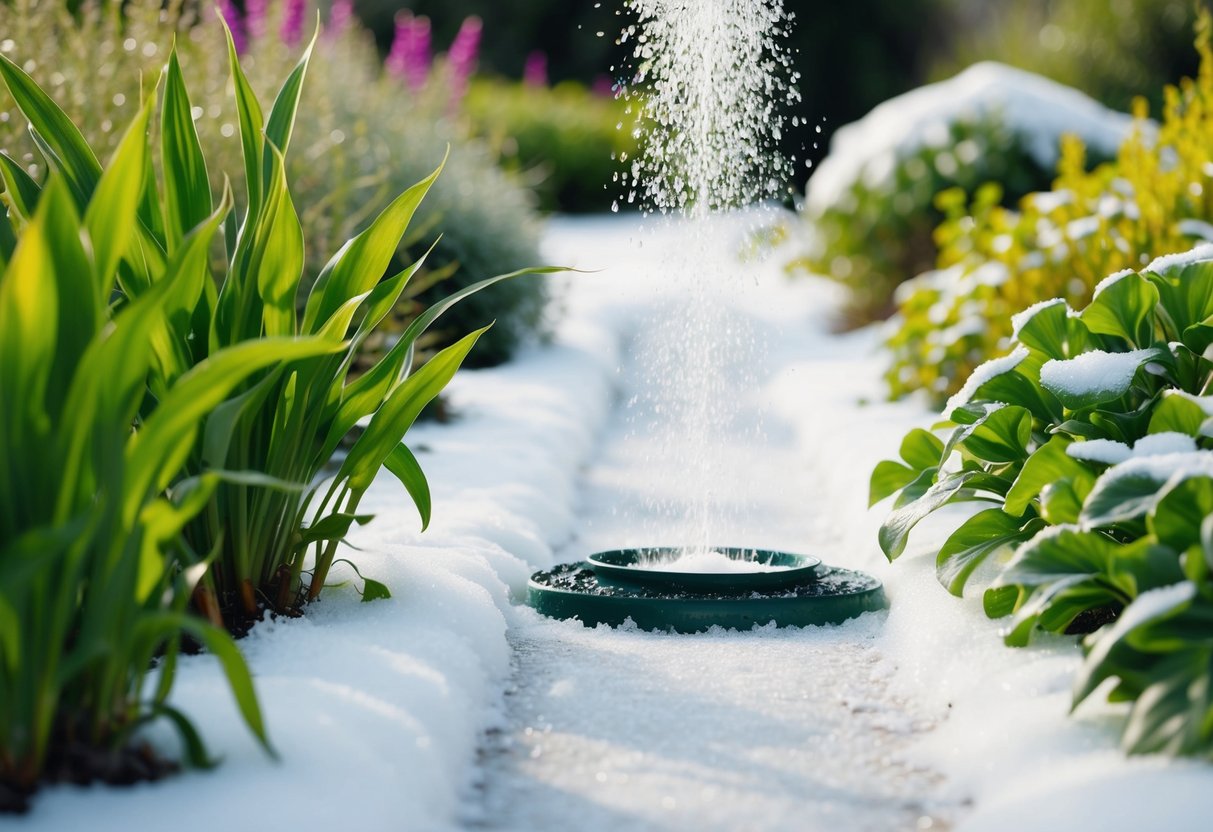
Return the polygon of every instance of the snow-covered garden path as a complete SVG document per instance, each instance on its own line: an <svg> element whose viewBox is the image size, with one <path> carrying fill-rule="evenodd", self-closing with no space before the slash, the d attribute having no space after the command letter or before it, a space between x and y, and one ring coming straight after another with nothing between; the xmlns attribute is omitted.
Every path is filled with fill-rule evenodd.
<svg viewBox="0 0 1213 832"><path fill-rule="evenodd" d="M507 830L565 829L840 830L943 828L948 812L936 796L939 774L907 763L900 754L917 733L932 729L931 713L893 694L885 682L890 670L875 643L888 616L875 613L837 627L673 635L549 620L523 609L509 632L515 658L505 726L486 741L483 799L469 811L470 827ZM803 362L823 334L803 324L804 307L738 279L738 293L749 298L734 309L735 323L765 334L767 349L716 358L735 397L723 440L707 449L729 474L712 483L717 542L809 552L835 564L859 565L845 553L830 483L798 447L795 425L775 411L775 383L792 362ZM687 433L671 436L663 422L684 390L653 373L649 359L666 345L668 310L661 301L645 310L662 287L629 281L637 320L625 343L618 385L619 399L597 458L583 476L577 536L561 553L565 561L623 545L693 543L691 502L705 487L662 467L693 456L693 449L668 446L704 441ZM560 251L557 237L557 259L588 265L586 252ZM648 240L650 263L663 257Z"/></svg>

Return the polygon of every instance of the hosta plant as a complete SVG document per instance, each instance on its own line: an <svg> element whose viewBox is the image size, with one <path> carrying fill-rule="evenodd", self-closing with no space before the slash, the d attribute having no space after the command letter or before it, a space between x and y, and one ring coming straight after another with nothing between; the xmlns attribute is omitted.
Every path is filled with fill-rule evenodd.
<svg viewBox="0 0 1213 832"><path fill-rule="evenodd" d="M201 765L209 762L196 729L168 700L183 634L204 645L220 661L247 725L264 744L267 739L249 673L228 634L184 610L203 568L180 547L180 530L212 498L220 472L190 476L181 469L206 416L242 379L273 362L316 351L315 345L278 340L215 352L158 390L159 406L145 413L148 374L155 357L148 347L168 325L183 296L202 284L208 244L217 230L220 213L212 213L186 229L186 243L162 258L155 284L113 306L117 276L144 247L136 230L148 159L149 104L140 111L104 173L82 146L58 146L73 157L40 188L6 158L0 158L7 207L0 216L0 720L0 811L24 809L26 797L45 776L127 782L148 775L147 760L133 764L127 744L143 721L163 717L178 726L188 758ZM24 89L22 72L0 59L0 77L14 91ZM47 110L39 134L53 136L56 114Z"/></svg>
<svg viewBox="0 0 1213 832"><path fill-rule="evenodd" d="M449 381L483 330L469 333L410 373L415 340L444 312L465 297L520 272L489 278L460 290L419 314L378 362L355 380L348 375L362 341L386 318L422 262L385 277L402 235L439 170L397 197L361 234L344 244L305 293L301 289L305 241L283 168L309 63L310 48L285 82L265 117L229 38L230 72L234 82L247 191L239 220L228 198L214 201L184 77L174 52L165 71L160 130L162 182L149 181L140 204L139 249L126 259L117 284L125 298L136 299L160 282L164 263L194 247L204 258L205 246L190 239L186 230L214 215L225 223L226 256L217 283L203 271L149 343L153 358L150 388L154 402L210 354L268 339L296 339L319 346L307 355L264 368L235 388L208 418L182 461L192 477L214 471L239 472L218 483L202 511L185 526L184 535L195 556L213 560L196 593L196 606L213 620L237 628L267 608L289 614L320 595L340 542L352 525L370 520L357 506L382 466L400 478L420 512L424 529L430 514L429 488L415 458L401 440L420 412ZM78 130L29 77L12 66L10 90L45 147L46 164L74 182L92 176L91 151ZM320 473L346 438L355 436L334 477L321 480ZM366 579L363 596L368 600L389 594L383 584ZM22 187L36 193L37 186L26 179Z"/></svg>
<svg viewBox="0 0 1213 832"><path fill-rule="evenodd" d="M1213 238L1213 62L1208 14L1199 14L1196 43L1202 66L1197 78L1166 89L1165 104L1158 130L1138 129L1123 143L1115 160L1088 171L1082 142L1072 138L1064 142L1058 177L1051 191L1025 196L1017 210L1001 207L1002 194L995 186L980 191L970 204L962 192L942 197L948 217L935 233L939 251L938 268L904 285L897 298L899 309L885 343L892 359L886 378L894 398L921 389L940 401L956 391L975 366L1006 349L1011 332L1010 317L1041 298L1062 297L1075 306L1085 305L1101 277L1124 268L1140 269L1157 256L1186 250L1199 240ZM1144 126L1144 103L1135 111Z"/></svg>
<svg viewBox="0 0 1213 832"><path fill-rule="evenodd" d="M1120 272L1100 282L1089 305L1075 313L1062 298L1037 304L1014 318L1013 351L978 368L950 402L944 420L931 431L913 430L902 443L900 461L881 462L871 477L872 502L896 495L893 510L880 530L880 545L891 560L901 554L914 525L949 502L976 501L989 506L967 518L948 538L936 556L937 576L957 596L978 572L991 578L983 602L990 617L1011 616L1005 639L1012 645L1026 644L1034 630L1085 633L1086 658L1073 694L1077 705L1109 678L1113 700L1133 702L1123 740L1130 752L1213 753L1213 425L1213 366L1208 357L1213 340L1213 247L1189 255L1158 259L1142 272Z"/></svg>

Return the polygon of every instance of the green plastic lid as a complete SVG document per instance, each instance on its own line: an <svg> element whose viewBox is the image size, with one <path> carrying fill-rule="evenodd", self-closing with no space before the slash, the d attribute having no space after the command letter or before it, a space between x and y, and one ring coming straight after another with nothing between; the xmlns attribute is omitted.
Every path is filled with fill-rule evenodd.
<svg viewBox="0 0 1213 832"><path fill-rule="evenodd" d="M599 624L618 626L630 619L642 629L693 633L713 627L744 629L773 622L778 626L805 626L838 623L868 612L887 608L888 603L880 581L865 573L826 566L815 567L811 580L791 586L760 592L749 589L731 593L690 591L674 587L602 579L588 563L572 563L535 573L528 584L528 603L543 615L564 619L578 619L590 627Z"/></svg>

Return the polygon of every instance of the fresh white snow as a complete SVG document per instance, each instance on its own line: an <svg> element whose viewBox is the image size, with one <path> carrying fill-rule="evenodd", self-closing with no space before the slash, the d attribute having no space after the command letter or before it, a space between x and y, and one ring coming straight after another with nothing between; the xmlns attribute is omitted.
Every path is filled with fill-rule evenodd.
<svg viewBox="0 0 1213 832"><path fill-rule="evenodd" d="M1066 448L1067 455L1075 459L1109 465L1114 465L1129 459L1133 456L1133 449L1127 444L1114 440L1101 438L1073 443Z"/></svg>
<svg viewBox="0 0 1213 832"><path fill-rule="evenodd" d="M1138 368L1156 354L1151 348L1118 353L1111 353L1100 350L1092 350L1069 359L1048 361L1041 367L1040 376L1041 385L1055 394L1072 397L1119 395L1127 391Z"/></svg>
<svg viewBox="0 0 1213 832"><path fill-rule="evenodd" d="M1067 455L1073 458L1102 464L1115 465L1133 459L1174 454L1184 454L1198 451L1195 440L1188 435L1176 432L1167 431L1145 436L1136 441L1132 447L1122 442L1108 439L1097 439L1075 442L1066 448Z"/></svg>
<svg viewBox="0 0 1213 832"><path fill-rule="evenodd" d="M998 376L1012 371L1030 355L1028 348L1018 343L1009 354L989 360L976 367L959 391L952 396L946 404L944 411L945 416L950 416L955 409L969 403L982 385Z"/></svg>
<svg viewBox="0 0 1213 832"><path fill-rule="evenodd" d="M735 558L718 551L690 551L670 560L641 560L635 565L639 568L666 572L685 573L696 573L735 574L785 571L790 567L741 558Z"/></svg>
<svg viewBox="0 0 1213 832"><path fill-rule="evenodd" d="M852 184L862 179L877 185L893 171L897 159L931 143L940 134L946 139L948 125L960 120L997 119L1015 133L1037 162L1048 170L1057 162L1061 135L1074 133L1103 155L1112 155L1133 127L1131 116L1107 109L1083 93L1026 71L990 61L974 64L951 79L918 88L880 104L860 120L840 128L831 139L830 151L809 181L806 192L806 206L812 215L838 204Z"/></svg>
<svg viewBox="0 0 1213 832"><path fill-rule="evenodd" d="M1161 275L1173 270L1178 271L1189 265L1213 259L1213 243L1203 243L1187 251L1165 255L1156 258L1143 270Z"/></svg>
<svg viewBox="0 0 1213 832"><path fill-rule="evenodd" d="M1103 292L1130 275L1137 274L1133 269L1123 269L1107 276L1098 282L1093 292L1093 298L1098 296Z"/></svg>
<svg viewBox="0 0 1213 832"><path fill-rule="evenodd" d="M195 716L222 766L128 789L58 787L41 793L30 817L4 820L15 830L285 828L301 830L628 829L884 830L949 825L963 832L1059 828L1204 830L1213 811L1213 767L1196 761L1124 757L1116 747L1125 708L1092 700L1070 716L1070 687L1082 657L1074 638L1046 637L1019 651L1002 646L999 622L984 618L979 591L957 601L934 579L934 553L967 509L943 511L917 528L904 555L890 567L879 553L875 532L887 508L865 509L868 473L879 459L895 457L903 433L937 418L914 403L881 403L877 331L828 335L838 287L811 279L788 283L774 268L747 264L732 314L761 326L763 353L750 388L732 391L741 405L721 460L750 498L743 513L719 502L737 544L792 549L874 573L885 581L892 609L838 627L673 636L549 621L515 604L532 569L601 548L678 543L686 530L671 522L666 540L653 540L654 498L668 497L680 482L650 464L660 441L646 429L662 419L648 407L625 409L638 381L625 373L655 316L674 305L652 256L661 234L636 249L630 219L554 223L548 240L553 259L612 271L569 279L565 319L552 346L530 350L509 367L460 374L450 390L455 422L421 426L409 435L434 490L434 525L422 536L405 493L388 477L379 478L365 503L379 518L355 534L348 556L393 589L393 599L360 605L352 586L331 590L306 618L261 625L243 642L282 761L269 761L245 734L212 658L184 659L173 703ZM1130 466L1209 471L1208 453L1130 459L1103 476ZM171 733L160 727L152 738L171 749Z"/></svg>

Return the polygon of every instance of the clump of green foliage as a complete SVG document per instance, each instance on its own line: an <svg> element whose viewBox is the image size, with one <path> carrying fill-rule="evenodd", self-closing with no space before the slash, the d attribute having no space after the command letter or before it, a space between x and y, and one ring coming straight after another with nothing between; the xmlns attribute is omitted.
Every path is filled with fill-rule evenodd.
<svg viewBox="0 0 1213 832"><path fill-rule="evenodd" d="M1076 138L1065 139L1053 191L1025 196L1016 211L1001 206L1002 192L994 185L979 190L971 205L960 192L943 193L940 203L949 215L936 232L939 270L907 283L898 296L899 313L885 343L893 358L885 379L894 398L921 389L940 400L953 392L976 366L1007 347L1011 316L1042 298L1063 297L1076 307L1086 304L1098 279L1123 268L1140 268L1159 255L1185 250L1199 239L1213 239L1213 199L1209 171L1213 169L1213 62L1208 15L1200 16L1196 44L1202 62L1198 78L1167 89L1161 123L1156 130L1146 129L1144 103L1135 110L1142 124L1122 145L1116 159L1087 171L1083 146Z"/></svg>
<svg viewBox="0 0 1213 832"><path fill-rule="evenodd" d="M201 271L153 344L149 388L156 399L211 353L283 338L314 345L310 353L264 369L230 392L201 429L185 460L187 473L200 477L211 471L232 472L217 485L205 509L186 526L183 537L196 554L214 559L196 594L196 605L214 621L232 626L259 616L264 608L287 614L319 596L340 542L352 525L370 520L356 509L380 468L385 466L403 482L427 526L431 502L425 476L402 439L421 411L439 394L487 328L479 329L440 350L416 372L411 372L417 341L436 319L463 299L521 272L491 277L455 292L416 316L383 355L355 379L350 375L362 343L387 317L424 261L420 260L383 279L420 204L438 177L438 169L394 199L363 231L342 246L309 286L302 278L306 256L305 236L285 172L312 50L292 69L266 117L228 38L228 56L239 117L245 192L243 217L238 223L230 199L213 200L203 147L191 116L194 110L175 51L166 69L161 138L162 195L141 205L142 248L154 253L118 282L125 295L135 299L160 282L163 263L193 247L199 263L206 263L206 246L189 238L188 230L212 216L225 223L226 254L216 281ZM16 96L23 112L46 147L45 164L74 174L70 159L91 152L81 135L47 95ZM352 442L334 477L322 482L319 475L344 440ZM363 598L385 597L387 588L367 578ZM21 187L37 192L29 180Z"/></svg>
<svg viewBox="0 0 1213 832"><path fill-rule="evenodd" d="M1005 640L1011 645L1026 645L1034 631L1089 632L1083 642L1086 658L1074 687L1075 706L1112 678L1111 700L1132 703L1123 742L1131 753L1213 754L1213 468L1213 263L1208 252L1161 259L1143 271L1114 274L1098 286L1090 303L1077 314L1062 298L1040 303L1015 317L1012 353L976 369L934 430L913 430L901 444L901 461L884 461L872 472L871 502L896 494L894 508L880 530L880 544L890 560L900 555L915 524L949 502L977 501L991 506L970 516L944 543L935 561L939 581L957 596L983 567L996 573L983 598L990 617L1011 616Z"/></svg>
<svg viewBox="0 0 1213 832"><path fill-rule="evenodd" d="M6 207L0 215L0 577L0 811L21 809L54 758L57 769L70 768L82 749L110 760L102 770L70 771L71 776L131 781L123 762L123 750L140 724L164 716L178 727L191 763L211 764L199 736L187 717L167 703L183 634L203 644L220 660L247 725L269 747L249 672L227 633L185 611L204 568L181 544L181 528L206 507L220 481L216 471L190 475L183 464L207 417L232 390L267 365L316 351L315 345L279 339L212 352L156 391L156 407L150 407L147 381L155 360L154 345L182 311L181 299L204 286L207 246L218 228L223 209L182 225L188 242L171 253L147 247L142 217L150 202L148 131L152 103L142 106L104 172L76 130L19 68L0 57L0 79L28 110L36 111L39 139L59 163L43 188L10 159L0 155ZM156 281L143 284L148 260L156 260ZM156 656L162 661L154 689L147 689Z"/></svg>
<svg viewBox="0 0 1213 832"><path fill-rule="evenodd" d="M829 276L848 288L843 310L849 327L888 317L893 311L896 286L933 265L937 255L932 233L945 216L935 204L936 194L952 188L973 195L983 183L1000 182L1007 199L1014 199L1047 185L1053 173L1042 168L1012 130L995 117L959 120L948 124L945 140L918 147L899 156L886 176L874 177L864 175L851 184L841 199L818 210L804 210L811 232L805 253L788 264L788 269Z"/></svg>
<svg viewBox="0 0 1213 832"><path fill-rule="evenodd" d="M384 323L390 337L370 339L362 367L379 357L419 313L445 295L493 275L530 265L538 261L538 227L531 193L518 179L502 170L487 143L469 137L439 73L426 88L414 92L384 69L369 33L352 23L326 29L317 43L309 75L309 117L296 127L285 176L301 206L300 221L305 233L304 283L315 281L335 248L364 229L393 196L427 176L450 154L446 173L436 182L388 268L394 273L429 250L438 227L445 230L419 275ZM197 72L191 91L196 128L209 154L213 190L222 190L221 173L231 174L238 201L244 191L238 114L228 91L226 45L212 5L172 0L164 5L123 3L118 0L87 0L72 12L61 0L27 0L0 6L0 50L23 67L57 100L99 153L109 153L118 139L115 126L127 122L148 86L153 84L175 39L178 52ZM541 280L502 283L462 304L418 345L418 359L495 320L470 361L486 366L508 359L518 345L544 332L547 289ZM274 2L259 33L250 34L242 63L253 90L263 98L271 94L296 63L297 49L279 37L285 3ZM0 98L0 146L38 177L42 160L8 101ZM312 3L304 19L313 20L318 4Z"/></svg>
<svg viewBox="0 0 1213 832"><path fill-rule="evenodd" d="M499 152L503 160L533 180L543 210L571 212L605 211L619 195L619 188L611 186L619 170L636 153L637 141L626 101L596 94L582 85L568 80L551 87L484 78L473 81L462 107L475 133L486 138Z"/></svg>

